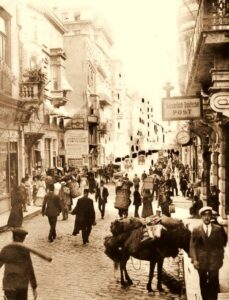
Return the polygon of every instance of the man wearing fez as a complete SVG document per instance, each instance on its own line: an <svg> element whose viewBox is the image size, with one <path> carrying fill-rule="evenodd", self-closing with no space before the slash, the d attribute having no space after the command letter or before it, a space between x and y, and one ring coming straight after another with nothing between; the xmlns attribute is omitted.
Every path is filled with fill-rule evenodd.
<svg viewBox="0 0 229 300"><path fill-rule="evenodd" d="M36 278L35 276L29 249L25 247L15 247L11 244L6 246L1 250L0 255L0 269L4 263L5 265L5 270L3 280L3 288L5 296L7 300L28 300L28 286L30 281L33 291L34 299L38 298L36 290L37 286ZM13 242L19 243L23 243L28 232L22 228L16 228L12 230L13 234Z"/></svg>
<svg viewBox="0 0 229 300"><path fill-rule="evenodd" d="M194 266L197 270L199 275L200 288L202 297L203 300L217 300L218 296L219 288L219 270L223 264L225 242L225 237L220 226L212 223L211 221L212 217L212 208L208 206L200 208L199 213L202 219L203 223L197 227L193 229L190 245L190 255Z"/></svg>

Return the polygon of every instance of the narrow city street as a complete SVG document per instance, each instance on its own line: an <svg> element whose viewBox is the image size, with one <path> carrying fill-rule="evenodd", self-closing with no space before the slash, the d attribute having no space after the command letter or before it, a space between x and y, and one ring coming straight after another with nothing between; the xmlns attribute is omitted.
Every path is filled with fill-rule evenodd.
<svg viewBox="0 0 229 300"><path fill-rule="evenodd" d="M26 244L43 252L51 256L53 260L49 263L33 255L32 258L38 283L38 299L43 300L73 300L78 299L82 300L99 299L156 299L179 299L178 295L172 295L164 285L165 292L161 293L157 291L151 294L147 293L146 286L148 278L149 263L133 259L129 261L127 267L134 284L129 289L123 289L117 281L120 277L120 271L114 272L113 263L104 253L103 241L105 236L110 234L109 228L110 222L117 217L117 211L114 207L114 185L110 184L108 186L110 194L105 219L102 220L98 212L97 204L95 201L95 206L97 218L97 225L93 227L89 244L83 245L81 236L71 236L74 224L74 216L70 215L68 221L62 221L60 215L57 226L57 230L58 238L52 243L47 242L48 227L49 229L47 218L40 215L24 222L24 226L29 232L25 242ZM177 276L178 268L178 259L167 259L165 263L165 269ZM11 242L11 232L5 232L0 234L0 248ZM153 279L153 289L156 289L156 278ZM130 216L133 216L133 205L131 205L130 212ZM3 267L0 272L2 281ZM29 293L32 300L32 294L30 289ZM3 295L1 290L1 297Z"/></svg>

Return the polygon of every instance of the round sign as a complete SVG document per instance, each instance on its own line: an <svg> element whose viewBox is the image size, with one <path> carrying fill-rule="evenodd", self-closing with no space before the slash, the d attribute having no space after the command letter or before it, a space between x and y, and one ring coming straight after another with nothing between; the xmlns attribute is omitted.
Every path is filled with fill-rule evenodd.
<svg viewBox="0 0 229 300"><path fill-rule="evenodd" d="M187 144L190 140L190 133L187 131L181 130L183 131L178 132L177 136L176 134L176 139L178 143L182 145Z"/></svg>

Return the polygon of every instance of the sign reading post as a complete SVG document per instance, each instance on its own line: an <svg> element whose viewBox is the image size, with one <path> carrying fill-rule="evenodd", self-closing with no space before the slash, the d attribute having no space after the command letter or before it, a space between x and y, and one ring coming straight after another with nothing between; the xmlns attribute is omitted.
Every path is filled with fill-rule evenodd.
<svg viewBox="0 0 229 300"><path fill-rule="evenodd" d="M201 110L200 99L195 97L172 97L170 98L163 98L162 101L162 117L163 121L184 120L199 119L201 116Z"/></svg>

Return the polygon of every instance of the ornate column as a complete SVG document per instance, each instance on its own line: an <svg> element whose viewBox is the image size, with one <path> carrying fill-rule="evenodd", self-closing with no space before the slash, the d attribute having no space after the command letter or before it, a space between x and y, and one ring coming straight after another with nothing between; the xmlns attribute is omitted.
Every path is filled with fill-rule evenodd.
<svg viewBox="0 0 229 300"><path fill-rule="evenodd" d="M218 149L213 149L213 152L211 154L211 160L210 177L210 185L214 185L218 187L218 182L219 178L218 171L219 166L218 163L218 155L219 157Z"/></svg>
<svg viewBox="0 0 229 300"><path fill-rule="evenodd" d="M226 197L225 192L226 181L225 174L225 143L226 142L222 141L220 143L218 160L219 168L219 181L218 186L220 191L219 196L219 200L220 204L219 209L219 213L221 217L221 218L225 220L227 217L226 218L225 205L225 201Z"/></svg>

